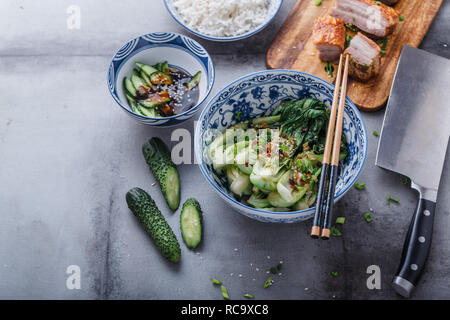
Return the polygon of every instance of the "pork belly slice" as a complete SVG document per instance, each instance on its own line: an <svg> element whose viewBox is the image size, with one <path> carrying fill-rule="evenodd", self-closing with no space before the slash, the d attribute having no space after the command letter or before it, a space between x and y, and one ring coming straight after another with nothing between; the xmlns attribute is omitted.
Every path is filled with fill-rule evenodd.
<svg viewBox="0 0 450 320"><path fill-rule="evenodd" d="M375 42L359 32L353 38L350 43L349 47L345 50L344 54L349 56L349 73L351 77L364 82L378 75L380 70L381 52L380 48Z"/></svg>
<svg viewBox="0 0 450 320"><path fill-rule="evenodd" d="M393 32L395 27L399 20L399 14L395 9L385 5L385 4L379 2L379 4L371 0L336 0L336 6L331 10L330 14L335 17L340 18L346 23L355 25L360 29L365 32L376 37L382 38L385 37Z"/></svg>
<svg viewBox="0 0 450 320"><path fill-rule="evenodd" d="M339 60L340 54L343 52L345 44L345 28L344 23L342 19L336 18L329 16L324 16L326 17L319 18L315 20L313 32L313 41L319 53L319 58L324 61L335 61Z"/></svg>

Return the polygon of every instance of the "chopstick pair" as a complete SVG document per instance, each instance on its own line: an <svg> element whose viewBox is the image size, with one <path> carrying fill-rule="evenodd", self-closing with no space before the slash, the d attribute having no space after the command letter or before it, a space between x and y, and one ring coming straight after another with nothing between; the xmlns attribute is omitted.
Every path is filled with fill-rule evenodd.
<svg viewBox="0 0 450 320"><path fill-rule="evenodd" d="M331 232L331 221L334 204L334 196L338 172L343 122L344 111L347 87L349 56L347 55L345 61L345 65L342 78L343 54L340 59L333 100L328 127L320 180L318 190L315 214L311 231L311 237L316 239L320 237L326 240L330 238Z"/></svg>

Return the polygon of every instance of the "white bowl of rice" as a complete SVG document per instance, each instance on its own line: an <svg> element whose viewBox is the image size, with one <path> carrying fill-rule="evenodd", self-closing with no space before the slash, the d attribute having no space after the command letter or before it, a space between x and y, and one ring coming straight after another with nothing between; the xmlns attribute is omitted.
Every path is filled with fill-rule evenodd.
<svg viewBox="0 0 450 320"><path fill-rule="evenodd" d="M266 27L277 14L282 4L283 0L164 0L168 11L177 22L190 32L204 39L216 41L233 41L243 39L252 36Z"/></svg>

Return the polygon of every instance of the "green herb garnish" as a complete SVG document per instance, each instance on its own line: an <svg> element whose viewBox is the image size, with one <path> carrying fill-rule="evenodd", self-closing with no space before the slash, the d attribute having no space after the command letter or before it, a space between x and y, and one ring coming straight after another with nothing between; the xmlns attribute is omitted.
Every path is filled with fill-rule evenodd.
<svg viewBox="0 0 450 320"><path fill-rule="evenodd" d="M330 230L332 236L337 237L343 236L342 235L342 233L334 226L332 226Z"/></svg>
<svg viewBox="0 0 450 320"><path fill-rule="evenodd" d="M320 6L323 0L316 0L315 3L316 6Z"/></svg>
<svg viewBox="0 0 450 320"><path fill-rule="evenodd" d="M349 46L352 39L352 36L347 34L346 36L345 47L348 47Z"/></svg>
<svg viewBox="0 0 450 320"><path fill-rule="evenodd" d="M380 1L376 1L374 2L378 5L381 5L383 3Z"/></svg>
<svg viewBox="0 0 450 320"><path fill-rule="evenodd" d="M381 45L381 55L384 56L385 56L386 52L386 49L389 39L385 38L381 39L376 40L377 44Z"/></svg>
<svg viewBox="0 0 450 320"><path fill-rule="evenodd" d="M389 206L391 202L392 201L396 203L400 203L400 200L396 199L389 195L388 195L387 199Z"/></svg>
<svg viewBox="0 0 450 320"><path fill-rule="evenodd" d="M264 289L269 287L273 284L273 280L272 277L270 277L265 281L264 285Z"/></svg>
<svg viewBox="0 0 450 320"><path fill-rule="evenodd" d="M250 294L247 293L243 295L244 297L250 299L254 299L254 296Z"/></svg>
<svg viewBox="0 0 450 320"><path fill-rule="evenodd" d="M401 182L403 183L401 184L407 185L409 182L409 178L408 178L404 176L400 175L399 177Z"/></svg>
<svg viewBox="0 0 450 320"><path fill-rule="evenodd" d="M364 217L366 221L366 222L370 223L373 219L373 217L371 213L366 213L365 212Z"/></svg>
<svg viewBox="0 0 450 320"><path fill-rule="evenodd" d="M344 224L345 222L345 217L340 217L336 218L336 224Z"/></svg>
<svg viewBox="0 0 450 320"><path fill-rule="evenodd" d="M337 277L338 276L338 272L337 271L333 271L332 273L331 271L331 274L333 277Z"/></svg>
<svg viewBox="0 0 450 320"><path fill-rule="evenodd" d="M226 287L222 285L221 288L221 290L223 298L228 300L230 298Z"/></svg>
<svg viewBox="0 0 450 320"><path fill-rule="evenodd" d="M379 133L375 130L371 133L375 136L378 137L379 135Z"/></svg>
<svg viewBox="0 0 450 320"><path fill-rule="evenodd" d="M400 21L404 21L405 19L403 15L400 15L399 18Z"/></svg>
<svg viewBox="0 0 450 320"><path fill-rule="evenodd" d="M345 26L346 28L354 32L358 31L357 30L355 26L351 24L346 23Z"/></svg>
<svg viewBox="0 0 450 320"><path fill-rule="evenodd" d="M357 190L361 190L365 189L366 183L362 183L356 182L354 185L354 186Z"/></svg>
<svg viewBox="0 0 450 320"><path fill-rule="evenodd" d="M330 62L326 61L325 64L325 70L329 76L329 77L333 77L334 68Z"/></svg>
<svg viewBox="0 0 450 320"><path fill-rule="evenodd" d="M217 285L221 285L223 283L221 281L214 278L212 278L210 279L213 284Z"/></svg>

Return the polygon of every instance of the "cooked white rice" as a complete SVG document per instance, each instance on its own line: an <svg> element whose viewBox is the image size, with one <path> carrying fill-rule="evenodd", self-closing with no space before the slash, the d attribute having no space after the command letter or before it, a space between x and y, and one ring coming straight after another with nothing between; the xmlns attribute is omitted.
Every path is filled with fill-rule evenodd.
<svg viewBox="0 0 450 320"><path fill-rule="evenodd" d="M278 1L264 0L173 0L173 7L178 13L179 18L189 27L203 34L216 37L231 37L244 34L255 29L266 21L273 12Z"/></svg>

